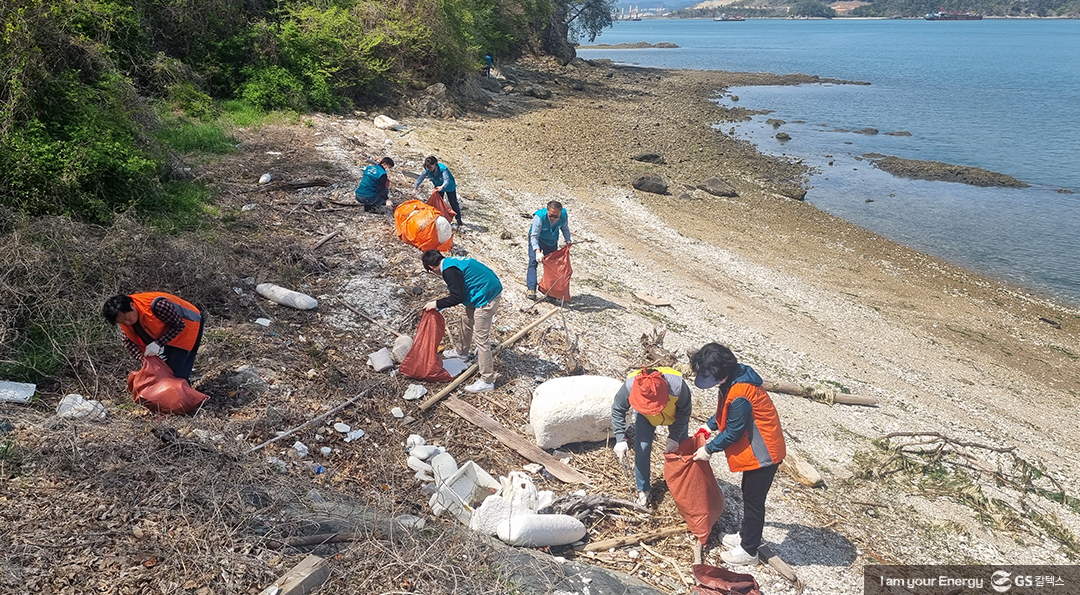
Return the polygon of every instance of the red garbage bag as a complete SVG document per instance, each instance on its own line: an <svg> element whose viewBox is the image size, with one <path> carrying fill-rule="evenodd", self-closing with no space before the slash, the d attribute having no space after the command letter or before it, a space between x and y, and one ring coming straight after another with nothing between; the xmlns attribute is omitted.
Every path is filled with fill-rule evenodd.
<svg viewBox="0 0 1080 595"><path fill-rule="evenodd" d="M456 214L448 204L440 192L436 190L437 191L433 191L427 202L428 205L436 208L444 219L449 222L451 222L455 219Z"/></svg>
<svg viewBox="0 0 1080 595"><path fill-rule="evenodd" d="M404 375L415 379L442 382L448 382L452 380L452 376L443 368L442 359L437 350L445 332L445 319L437 310L425 310L418 326L417 332L410 350L400 365L400 373Z"/></svg>
<svg viewBox="0 0 1080 595"><path fill-rule="evenodd" d="M697 564L692 567L693 575L699 584L689 593L701 595L760 595L759 585L753 575L736 573L725 568L702 564Z"/></svg>
<svg viewBox="0 0 1080 595"><path fill-rule="evenodd" d="M160 357L144 357L142 369L128 374L128 387L136 403L140 403L152 411L165 414L188 414L194 412L209 396L192 388L186 380L175 377L172 371Z"/></svg>
<svg viewBox="0 0 1080 595"><path fill-rule="evenodd" d="M681 442L677 450L664 455L664 474L668 489L681 515L693 533L703 545L707 542L712 527L724 510L724 497L717 483L709 461L694 461L693 457L697 450L707 442L707 433L700 431L694 435Z"/></svg>
<svg viewBox="0 0 1080 595"><path fill-rule="evenodd" d="M547 255L542 259L543 269L542 275L538 285L539 290L549 297L569 303L571 298L569 289L572 272L569 254L569 244Z"/></svg>

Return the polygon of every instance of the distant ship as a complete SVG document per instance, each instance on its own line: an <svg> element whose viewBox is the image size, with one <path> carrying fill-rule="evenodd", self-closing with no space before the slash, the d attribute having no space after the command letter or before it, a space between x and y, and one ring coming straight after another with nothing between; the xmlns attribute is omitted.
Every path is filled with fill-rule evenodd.
<svg viewBox="0 0 1080 595"><path fill-rule="evenodd" d="M940 20L944 21L949 20L982 20L984 16L972 12L962 13L953 11L949 12L939 11L939 12L927 14L924 16L925 20Z"/></svg>
<svg viewBox="0 0 1080 595"><path fill-rule="evenodd" d="M742 16L734 15L729 15L723 14L712 19L715 21L746 21Z"/></svg>

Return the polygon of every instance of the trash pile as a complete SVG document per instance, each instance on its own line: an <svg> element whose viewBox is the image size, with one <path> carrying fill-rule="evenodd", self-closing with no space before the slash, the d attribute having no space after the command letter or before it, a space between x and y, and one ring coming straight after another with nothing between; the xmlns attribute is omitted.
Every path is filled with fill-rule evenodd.
<svg viewBox="0 0 1080 595"><path fill-rule="evenodd" d="M459 467L452 455L442 446L429 445L421 435L413 434L406 439L407 465L416 472L415 477L425 484L420 494L430 495L429 504L436 517L446 512L471 529L499 539L510 545L532 547L558 546L572 544L583 539L586 533L585 525L575 517L563 514L540 514L541 509L549 508L555 495L549 490L538 491L527 473L515 471L497 481L471 459Z"/></svg>

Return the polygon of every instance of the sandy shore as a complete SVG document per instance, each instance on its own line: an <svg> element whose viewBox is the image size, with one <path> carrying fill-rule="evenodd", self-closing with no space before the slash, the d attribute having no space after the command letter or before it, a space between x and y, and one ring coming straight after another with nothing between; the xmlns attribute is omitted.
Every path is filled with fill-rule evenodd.
<svg viewBox="0 0 1080 595"><path fill-rule="evenodd" d="M770 497L766 536L805 577L809 593L861 592L861 565L868 563L1064 563L1076 554L1062 535L1080 535L1080 517L1074 509L994 485L992 478L972 474L986 500L1001 500L1020 520L1011 527L986 522L986 511L940 492L902 485L873 474L874 441L891 432L937 432L956 440L1003 447L1052 474L1066 492L1080 489L1077 452L1080 391L1080 312L910 250L785 196L804 176L801 165L767 157L724 134L726 123L745 118L747 111L722 109L708 99L725 87L756 84L794 84L812 77L654 70L583 63L564 68L545 62L510 70L517 87L542 83L555 93L549 101L516 94L498 96L483 112L451 122L416 120L409 151L434 152L454 170L464 200L467 231L459 244L501 270L508 293L524 293L526 214L555 198L565 202L579 243L573 248L575 303L568 317L594 372L616 376L633 364L639 337L655 325L668 329L668 347L681 349L712 340L725 342L765 377L826 385L879 398L879 408L831 406L795 397L776 395L792 449L818 467L830 487L811 491L785 479ZM659 173L672 187L667 196L634 191L630 179L642 173ZM714 197L692 188L711 175L726 179L738 190L737 198ZM738 482L719 456L713 463L730 499ZM705 418L715 407L715 393L696 392L697 417ZM672 307L654 308L633 297L635 291L670 299ZM663 165L635 162L629 157L644 150L663 154ZM1053 518L1064 533L1039 529L1030 518ZM760 570L777 591L786 588L768 569Z"/></svg>

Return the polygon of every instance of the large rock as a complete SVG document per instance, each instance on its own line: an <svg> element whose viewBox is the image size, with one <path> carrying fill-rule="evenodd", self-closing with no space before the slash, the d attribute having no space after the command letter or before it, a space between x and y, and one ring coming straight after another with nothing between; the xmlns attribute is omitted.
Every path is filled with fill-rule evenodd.
<svg viewBox="0 0 1080 595"><path fill-rule="evenodd" d="M664 157L658 153L646 151L632 156L631 159L636 161L648 163L659 164L665 163Z"/></svg>
<svg viewBox="0 0 1080 595"><path fill-rule="evenodd" d="M662 178L655 174L645 174L634 179L632 184L635 189L645 192L657 194L666 194L668 190L668 183Z"/></svg>
<svg viewBox="0 0 1080 595"><path fill-rule="evenodd" d="M778 193L786 197L801 201L805 199L806 189L796 185L784 185L777 188Z"/></svg>
<svg viewBox="0 0 1080 595"><path fill-rule="evenodd" d="M547 88L541 85L536 84L525 87L522 91L523 94L540 99L550 99L552 96L552 92Z"/></svg>
<svg viewBox="0 0 1080 595"><path fill-rule="evenodd" d="M542 448L555 448L572 442L602 441L612 436L611 408L615 395L623 384L620 380L599 376L570 376L546 381L535 389L530 410L530 423L538 445Z"/></svg>
<svg viewBox="0 0 1080 595"><path fill-rule="evenodd" d="M717 177L710 177L697 186L697 188L715 196L726 197L734 197L738 196L736 189L731 184L724 180Z"/></svg>
<svg viewBox="0 0 1080 595"><path fill-rule="evenodd" d="M502 85L498 79L486 77L480 77L476 80L480 87L489 92L494 93L502 93Z"/></svg>

